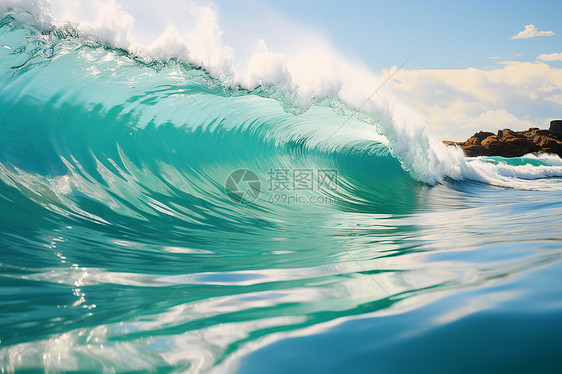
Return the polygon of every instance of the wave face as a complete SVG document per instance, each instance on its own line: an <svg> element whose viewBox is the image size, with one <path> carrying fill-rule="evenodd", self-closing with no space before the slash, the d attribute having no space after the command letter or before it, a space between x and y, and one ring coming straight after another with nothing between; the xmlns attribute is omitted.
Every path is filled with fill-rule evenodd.
<svg viewBox="0 0 562 374"><path fill-rule="evenodd" d="M560 222L562 160L556 156L532 155L517 159L488 158L464 159L460 150L444 147L420 123L410 123L398 104L377 98L362 107L335 90L308 97L289 84L242 85L222 74L222 70L184 58L150 59L131 48L124 50L69 26L44 28L22 21L27 13L18 10L0 20L0 287L3 296L0 317L0 361L3 371L33 370L120 371L145 370L191 372L228 371L341 371L354 356L356 372L371 367L409 371L415 367L431 367L431 354L416 355L419 341L437 351L462 329L468 338L440 362L448 369L472 353L471 364L489 367L491 372L504 368L556 370L556 337L561 336L560 306L552 300L561 290L559 282L540 288L560 267L561 252ZM470 337L484 332L522 352L516 365L497 366L510 349L494 347L495 361ZM385 341L412 360L403 360L385 351ZM533 329L530 335L510 333L511 329Z"/></svg>

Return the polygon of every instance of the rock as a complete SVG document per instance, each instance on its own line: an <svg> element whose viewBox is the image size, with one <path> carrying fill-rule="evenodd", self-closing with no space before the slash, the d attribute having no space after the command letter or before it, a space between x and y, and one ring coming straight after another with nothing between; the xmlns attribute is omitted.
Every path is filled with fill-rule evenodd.
<svg viewBox="0 0 562 374"><path fill-rule="evenodd" d="M520 138L524 138L524 135L520 133L518 133L509 129L498 130L498 137L505 138L513 137Z"/></svg>
<svg viewBox="0 0 562 374"><path fill-rule="evenodd" d="M545 136L539 135L533 138L533 142L541 149L542 149L546 152L551 153L555 153L561 155L562 153L562 141Z"/></svg>
<svg viewBox="0 0 562 374"><path fill-rule="evenodd" d="M465 142L465 145L480 145L482 140L475 136L474 136L470 138Z"/></svg>
<svg viewBox="0 0 562 374"><path fill-rule="evenodd" d="M486 156L490 156L492 155L490 151L486 148L481 145L469 145L465 146L461 146L465 154L469 157Z"/></svg>
<svg viewBox="0 0 562 374"><path fill-rule="evenodd" d="M491 135L486 138L487 139L482 140L482 145L487 148L496 146L500 141L500 137L496 135Z"/></svg>
<svg viewBox="0 0 562 374"><path fill-rule="evenodd" d="M551 125L551 129L560 130L561 133L537 128L531 128L525 131L515 131L508 129L499 130L497 135L490 132L485 132L481 131L475 134L465 142L454 142L446 141L445 144L450 145L457 145L461 147L467 156L471 157L480 156L489 156L520 157L528 153L538 152L541 153L552 153L557 154L562 157L562 120L559 128L556 123L553 127L552 120Z"/></svg>
<svg viewBox="0 0 562 374"><path fill-rule="evenodd" d="M528 138L533 138L537 136L537 135L542 136L550 137L553 138L557 138L558 134L551 132L553 131L535 128L532 128L528 130L521 133Z"/></svg>
<svg viewBox="0 0 562 374"><path fill-rule="evenodd" d="M484 139L481 143L481 145L488 149L495 148L496 148L501 145L500 137L499 137L496 135L491 135Z"/></svg>
<svg viewBox="0 0 562 374"><path fill-rule="evenodd" d="M562 120L553 120L550 122L550 126L549 130L556 133L560 135L562 135Z"/></svg>
<svg viewBox="0 0 562 374"><path fill-rule="evenodd" d="M482 141L482 146L488 150L488 154L509 157L519 157L527 153L534 152L537 148L532 141L523 137L509 136L509 133L507 137L490 136Z"/></svg>
<svg viewBox="0 0 562 374"><path fill-rule="evenodd" d="M494 135L493 133L489 132L480 131L480 132L474 134L471 138L477 138L479 141L479 143L483 140L490 136Z"/></svg>
<svg viewBox="0 0 562 374"><path fill-rule="evenodd" d="M505 139L503 148L501 153L505 157L520 157L526 154L536 152L540 149L534 142L524 137L509 137Z"/></svg>

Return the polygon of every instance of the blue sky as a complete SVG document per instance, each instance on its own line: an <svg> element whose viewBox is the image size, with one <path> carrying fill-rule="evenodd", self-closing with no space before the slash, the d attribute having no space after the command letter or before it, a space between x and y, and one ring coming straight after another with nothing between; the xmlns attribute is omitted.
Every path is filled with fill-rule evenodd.
<svg viewBox="0 0 562 374"><path fill-rule="evenodd" d="M373 69L380 70L401 64L410 54L415 54L406 67L416 69L449 69L473 67L490 68L496 61L490 57L500 57L504 60L514 59L528 61L543 53L561 52L562 46L562 1L410 1L353 1L348 5L333 1L307 1L289 0L279 1L267 0L268 5L282 14L326 34L339 50L359 57ZM522 30L526 24L533 24L541 30L554 30L557 36L514 40L509 38Z"/></svg>

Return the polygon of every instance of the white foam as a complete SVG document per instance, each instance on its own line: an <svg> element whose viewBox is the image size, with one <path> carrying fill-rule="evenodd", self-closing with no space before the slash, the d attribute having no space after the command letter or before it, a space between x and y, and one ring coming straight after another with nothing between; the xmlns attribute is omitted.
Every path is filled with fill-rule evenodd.
<svg viewBox="0 0 562 374"><path fill-rule="evenodd" d="M523 158L540 160L551 166L562 166L562 158L559 156L555 154L548 154L546 153L538 154L530 153L532 154L527 154L521 157Z"/></svg>
<svg viewBox="0 0 562 374"><path fill-rule="evenodd" d="M523 156L524 158L537 159L545 162L545 165L531 165L533 164L511 165L502 160L496 164L488 162L481 158L475 158L470 160L467 164L466 168L463 172L463 177L474 180L498 186L518 189L533 190L558 190L562 189L562 184L557 180L545 180L541 183L537 183L537 179L557 177L562 177L562 158L556 155L550 154L530 154Z"/></svg>

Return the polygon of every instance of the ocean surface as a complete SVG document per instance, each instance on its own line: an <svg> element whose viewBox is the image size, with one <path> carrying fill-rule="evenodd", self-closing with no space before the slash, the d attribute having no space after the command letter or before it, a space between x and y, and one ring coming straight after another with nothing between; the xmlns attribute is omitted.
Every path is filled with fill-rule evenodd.
<svg viewBox="0 0 562 374"><path fill-rule="evenodd" d="M302 102L290 87L264 84L249 88L228 83L202 66L179 59L150 59L109 45L69 27L38 28L11 13L0 20L0 372L74 372L401 373L553 373L562 371L562 159L553 155L528 155L522 158L464 158L460 150L446 147L424 129L400 120L400 113L352 104L332 94Z"/></svg>

